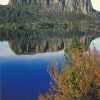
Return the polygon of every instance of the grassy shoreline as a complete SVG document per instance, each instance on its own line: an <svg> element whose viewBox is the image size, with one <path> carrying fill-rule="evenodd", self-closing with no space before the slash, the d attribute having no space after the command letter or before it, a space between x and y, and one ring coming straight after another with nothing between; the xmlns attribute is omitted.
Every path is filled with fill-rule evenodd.
<svg viewBox="0 0 100 100"><path fill-rule="evenodd" d="M83 27L87 28L91 30L95 30L99 32L100 30L100 20L95 20L97 21L92 22L94 21L89 22L85 21L79 21L75 22L77 21L70 22L72 21L68 22L70 21L62 22L37 22L23 23L6 23L0 24L0 29L4 29L15 30L33 30L43 28L62 28L66 29L71 28L78 28Z"/></svg>

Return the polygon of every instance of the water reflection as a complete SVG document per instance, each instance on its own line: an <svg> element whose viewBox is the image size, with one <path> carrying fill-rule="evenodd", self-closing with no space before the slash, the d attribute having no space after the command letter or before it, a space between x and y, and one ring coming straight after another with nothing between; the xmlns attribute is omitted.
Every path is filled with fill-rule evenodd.
<svg viewBox="0 0 100 100"><path fill-rule="evenodd" d="M15 55L15 54L10 48L8 42L0 42L0 59L3 58L1 59L6 58L12 58L16 59L14 58L18 59L16 58L20 59L18 58L23 59L27 59L25 60L30 59L30 60L33 59L31 60L36 59L34 60L38 59L36 60L43 59L50 60L50 59L54 59L55 57L58 58L56 57L61 57L61 56L63 53L63 51L55 52L49 53L51 52L46 53L42 53L34 54L34 56L32 55L22 55L18 56L20 55ZM48 58L49 58L49 59L45 59Z"/></svg>
<svg viewBox="0 0 100 100"><path fill-rule="evenodd" d="M97 51L100 52L100 37L98 39L97 37L94 41L93 39L90 45L91 50L92 49L96 48Z"/></svg>
<svg viewBox="0 0 100 100"><path fill-rule="evenodd" d="M88 30L79 29L81 30L75 29L71 30L59 29L42 29L40 30L35 30L31 32L27 31L1 31L0 34L0 41L8 41L9 46L14 53L18 55L32 55L38 53L48 52L52 52L59 51L65 48L68 48L69 47L71 43L71 39L73 35L74 34L78 36L80 40L80 42L88 48L92 40L100 36L100 33L97 32L92 30L92 31L90 30L86 31Z"/></svg>
<svg viewBox="0 0 100 100"><path fill-rule="evenodd" d="M13 56L15 55L9 46L8 42L6 41L4 42L0 42L0 58L6 57Z"/></svg>

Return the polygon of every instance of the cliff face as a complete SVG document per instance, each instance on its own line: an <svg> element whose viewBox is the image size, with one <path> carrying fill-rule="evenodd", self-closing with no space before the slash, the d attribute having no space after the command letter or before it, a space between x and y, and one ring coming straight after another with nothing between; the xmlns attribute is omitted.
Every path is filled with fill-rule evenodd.
<svg viewBox="0 0 100 100"><path fill-rule="evenodd" d="M66 7L67 11L72 12L73 11L77 11L78 13L91 14L93 10L91 0L67 0L67 2Z"/></svg>
<svg viewBox="0 0 100 100"><path fill-rule="evenodd" d="M33 2L36 4L43 6L47 8L58 9L63 10L69 12L74 12L86 14L91 14L93 10L91 0L10 0L9 3L10 4L14 5L17 4L21 4L19 5L25 4L29 4Z"/></svg>

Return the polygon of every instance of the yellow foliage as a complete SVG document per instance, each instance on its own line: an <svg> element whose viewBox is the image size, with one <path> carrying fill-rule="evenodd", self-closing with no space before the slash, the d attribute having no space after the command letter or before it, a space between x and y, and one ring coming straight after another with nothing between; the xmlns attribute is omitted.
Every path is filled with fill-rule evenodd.
<svg viewBox="0 0 100 100"><path fill-rule="evenodd" d="M49 73L51 77L51 78L54 82L52 83L51 90L53 92L48 92L47 95L42 96L39 96L39 100L100 100L100 57L96 51L94 50L95 51L88 50L87 53L83 47L80 48L82 49L74 48L73 48L66 53L67 57L70 59L71 65L69 64L64 64L62 67L60 73L57 66L57 62L55 60L53 64L53 65L54 66L49 68Z"/></svg>

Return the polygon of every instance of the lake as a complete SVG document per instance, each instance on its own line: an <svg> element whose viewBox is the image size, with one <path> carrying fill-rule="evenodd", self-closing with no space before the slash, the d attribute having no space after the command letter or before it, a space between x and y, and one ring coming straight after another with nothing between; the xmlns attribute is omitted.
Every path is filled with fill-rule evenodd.
<svg viewBox="0 0 100 100"><path fill-rule="evenodd" d="M100 53L100 33L91 31L83 30L60 30L48 29L46 30L42 30L38 31L36 30L32 32L20 31L7 31L1 30L0 35L0 88L1 92L0 95L1 99L0 100L37 100L40 93L46 93L49 89L50 88L49 83L51 80L49 75L47 71L48 68L55 59L57 60L59 66L60 66L64 63L63 60L63 49L69 47L71 42L72 34L70 33L76 33L76 34L79 38L80 42L86 46L87 48L91 46L91 50L94 46Z"/></svg>
<svg viewBox="0 0 100 100"><path fill-rule="evenodd" d="M61 58L62 52L52 53L37 54L32 56L31 55L19 56L14 55L12 51L8 50L11 49L6 45L9 43L5 42L1 43L0 41L0 53L3 53L1 54L0 55L0 62L1 80L1 96L2 100L37 100L39 93L46 93L44 92L48 91L49 87L50 78L47 72L47 68L53 60L53 59L57 59L58 62L60 62L62 57ZM4 49L5 48L5 51L3 51ZM2 45L3 43L3 47ZM6 47L4 47L5 45Z"/></svg>

